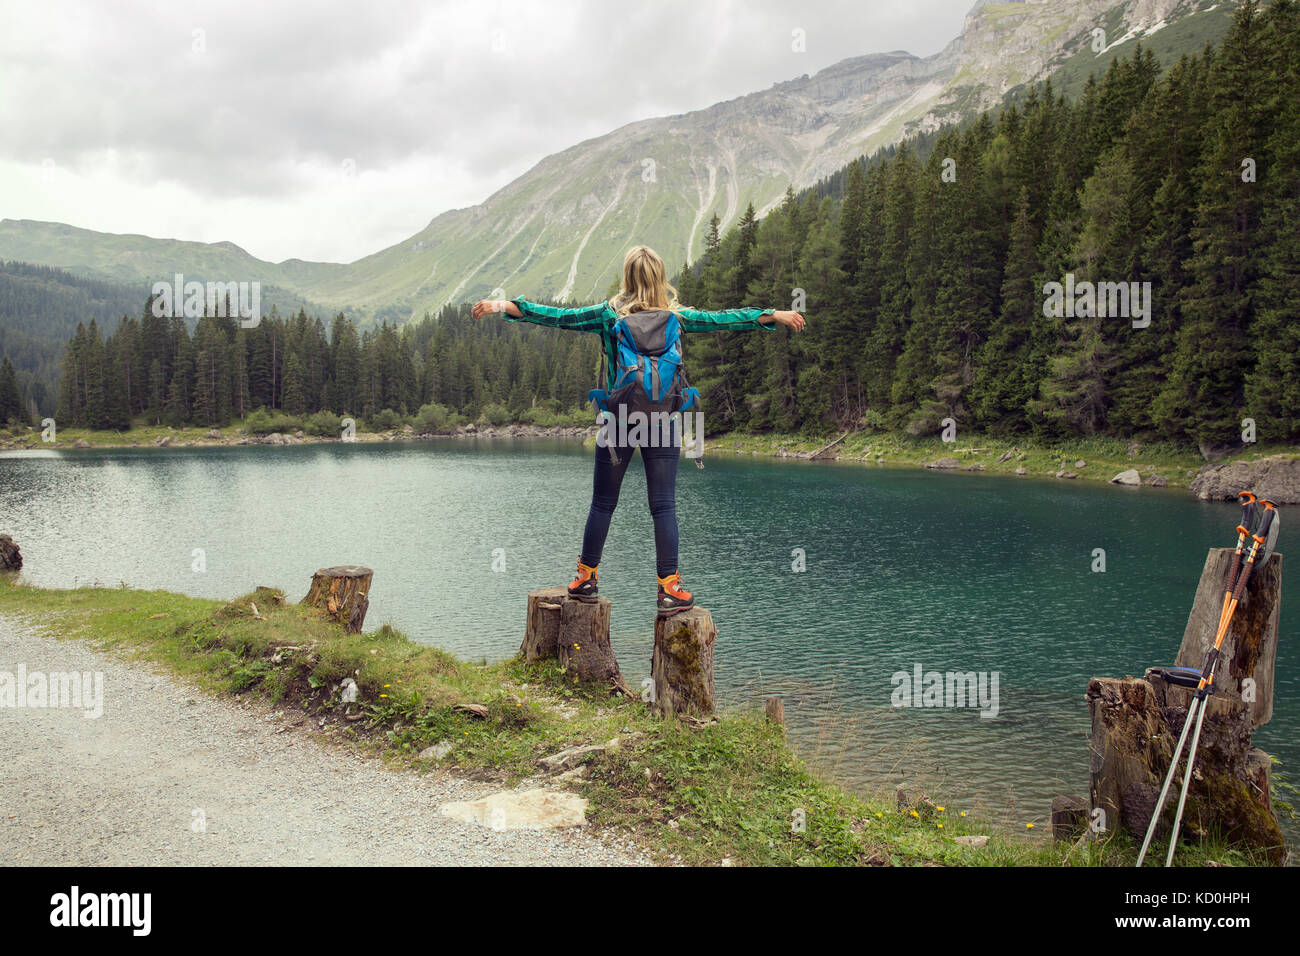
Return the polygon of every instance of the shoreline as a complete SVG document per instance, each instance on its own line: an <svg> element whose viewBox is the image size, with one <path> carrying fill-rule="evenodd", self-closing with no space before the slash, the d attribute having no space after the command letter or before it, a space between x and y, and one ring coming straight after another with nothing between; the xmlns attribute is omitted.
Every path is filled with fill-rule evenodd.
<svg viewBox="0 0 1300 956"><path fill-rule="evenodd" d="M1273 482L1268 495L1279 504L1300 503L1300 449L1280 443L1244 451L1209 463L1196 451L1168 444L1104 439L1081 440L1051 445L980 436L952 443L897 434L858 431L830 439L790 435L731 432L705 439L705 458L717 454L950 471L1150 488L1184 489L1203 500L1232 500L1236 489L1254 485L1261 470ZM309 435L301 431L252 435L236 424L225 428L142 426L123 433L72 428L56 432L56 441L45 441L36 429L14 435L0 428L0 457L6 451L237 447L496 439L561 440L591 445L597 432L596 425L540 425L513 423L499 425L471 424L440 431L419 431L410 425L382 432L358 431L350 437Z"/></svg>

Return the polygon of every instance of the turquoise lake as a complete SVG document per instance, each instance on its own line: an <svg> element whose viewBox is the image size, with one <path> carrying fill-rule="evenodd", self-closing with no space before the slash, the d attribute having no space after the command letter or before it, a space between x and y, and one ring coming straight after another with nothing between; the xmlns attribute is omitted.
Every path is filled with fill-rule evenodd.
<svg viewBox="0 0 1300 956"><path fill-rule="evenodd" d="M851 789L920 784L939 802L1023 831L1027 822L1044 828L1053 795L1088 793L1088 717L1083 695L1089 677L1135 675L1175 657L1207 549L1235 544L1236 506L1196 502L1186 492L714 454L701 472L684 461L677 484L683 581L717 623L716 678L723 708L749 707L771 693L784 697L791 741L805 759ZM428 442L0 454L0 528L23 547L25 580L45 587L125 584L225 599L271 584L299 600L317 567L355 562L375 569L367 628L389 622L413 638L473 660L513 655L522 638L526 592L571 578L590 495L592 451L554 440L449 440ZM631 463L601 567L601 593L613 600L613 647L632 686L649 676L655 591L652 533L640 460ZM1300 781L1300 636L1283 587L1274 719L1256 734L1256 744L1282 761L1281 771ZM982 717L977 708L894 708L895 673L922 671L997 672L997 716ZM1106 572L1092 571L1096 548L1105 549ZM794 572L797 548L805 555L806 572ZM1300 835L1294 821L1283 821L1290 842ZM504 549L504 570L492 570L497 549ZM193 570L200 548L206 569Z"/></svg>

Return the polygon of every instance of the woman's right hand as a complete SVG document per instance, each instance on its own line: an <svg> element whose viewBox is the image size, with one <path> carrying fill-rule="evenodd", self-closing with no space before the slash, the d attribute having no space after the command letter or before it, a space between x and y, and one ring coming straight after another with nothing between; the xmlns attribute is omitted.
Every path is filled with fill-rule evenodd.
<svg viewBox="0 0 1300 956"><path fill-rule="evenodd" d="M806 323L804 318L799 312L791 311L775 311L773 314L774 321L787 326L793 331L799 331L803 329Z"/></svg>

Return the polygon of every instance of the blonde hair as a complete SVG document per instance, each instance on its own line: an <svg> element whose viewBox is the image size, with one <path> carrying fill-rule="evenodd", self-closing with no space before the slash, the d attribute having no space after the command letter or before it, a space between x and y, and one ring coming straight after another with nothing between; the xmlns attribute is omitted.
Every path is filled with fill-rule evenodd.
<svg viewBox="0 0 1300 956"><path fill-rule="evenodd" d="M664 262L653 250L645 246L635 246L625 255L620 292L610 300L610 305L618 315L623 316L633 312L657 309L677 310L684 307L677 300L677 290L667 279Z"/></svg>

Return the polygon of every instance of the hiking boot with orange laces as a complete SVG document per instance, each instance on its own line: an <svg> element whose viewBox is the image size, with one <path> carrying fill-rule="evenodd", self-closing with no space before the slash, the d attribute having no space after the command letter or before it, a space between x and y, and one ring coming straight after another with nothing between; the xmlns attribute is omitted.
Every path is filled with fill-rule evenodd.
<svg viewBox="0 0 1300 956"><path fill-rule="evenodd" d="M657 578L659 583L657 605L659 616L667 616L675 614L693 607L694 603L692 595L682 588L680 573L676 572L668 576Z"/></svg>
<svg viewBox="0 0 1300 956"><path fill-rule="evenodd" d="M596 603L598 599L597 574L597 568L579 562L577 576L568 586L568 596L576 600L585 603Z"/></svg>

